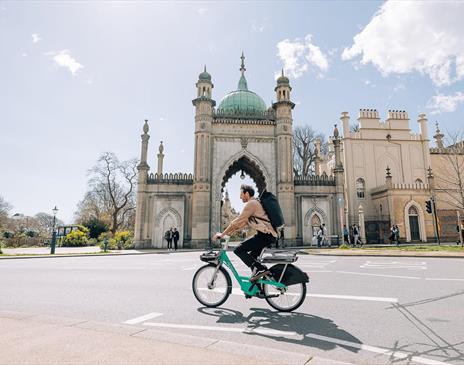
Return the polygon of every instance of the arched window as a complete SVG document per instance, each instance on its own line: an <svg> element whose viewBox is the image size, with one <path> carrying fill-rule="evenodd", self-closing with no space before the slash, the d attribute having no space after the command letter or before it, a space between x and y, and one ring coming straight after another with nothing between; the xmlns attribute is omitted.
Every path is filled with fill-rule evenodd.
<svg viewBox="0 0 464 365"><path fill-rule="evenodd" d="M360 198L364 198L365 196L365 182L363 178L358 178L356 181L356 189L357 197Z"/></svg>
<svg viewBox="0 0 464 365"><path fill-rule="evenodd" d="M321 224L321 221L318 215L317 214L313 214L313 215L311 218L312 235L314 236L318 234L317 233Z"/></svg>
<svg viewBox="0 0 464 365"><path fill-rule="evenodd" d="M415 184L418 185L422 185L423 183L423 181L419 178L418 177L415 181Z"/></svg>
<svg viewBox="0 0 464 365"><path fill-rule="evenodd" d="M411 206L408 211L408 214L411 216L417 216L418 214L417 208L415 206Z"/></svg>

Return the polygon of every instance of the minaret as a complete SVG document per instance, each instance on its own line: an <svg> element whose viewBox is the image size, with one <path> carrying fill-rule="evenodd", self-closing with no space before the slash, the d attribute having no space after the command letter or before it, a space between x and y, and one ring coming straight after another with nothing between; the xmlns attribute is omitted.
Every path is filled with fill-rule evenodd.
<svg viewBox="0 0 464 365"><path fill-rule="evenodd" d="M143 128L143 133L141 136L142 143L141 144L141 156L139 165L137 166L138 174L138 178L136 202L136 215L134 233L134 240L137 248L144 248L143 241L144 235L142 221L143 223L146 213L146 196L145 194L147 182L149 167L147 162L149 134L148 135L149 129L148 120L145 120Z"/></svg>
<svg viewBox="0 0 464 365"><path fill-rule="evenodd" d="M291 87L289 83L289 79L285 76L282 68L282 74L277 80L277 84L275 88L277 102L273 103L273 109L275 110L276 118L275 132L277 164L277 177L276 181L277 191L277 196L283 211L285 222L285 232L286 238L293 239L296 237L295 200L294 196L293 151L292 138L293 138L292 125L293 121L292 116L292 110L295 105L291 100Z"/></svg>
<svg viewBox="0 0 464 365"><path fill-rule="evenodd" d="M204 71L200 73L199 78L196 84L197 90L197 98L191 101L195 107L195 135L194 158L194 176L192 202L192 212L194 212L192 219L192 244L204 243L209 240L211 236L210 228L211 216L211 138L211 133L213 117L213 109L216 103L212 98L212 89L214 86L211 80L211 76L206 70L206 65Z"/></svg>
<svg viewBox="0 0 464 365"><path fill-rule="evenodd" d="M440 123L436 122L436 134L433 136L436 142L437 147L440 148L444 148L444 145L443 140L444 134L442 134L439 128L439 124Z"/></svg>
<svg viewBox="0 0 464 365"><path fill-rule="evenodd" d="M340 151L341 147L341 141L338 129L336 123L334 126L333 137L332 139L334 148L335 160L335 164L333 172L336 182L336 203L335 201L337 215L336 213L337 221L336 226L335 233L343 237L343 225L348 223L344 222L345 218L345 201L344 187L345 185L343 164L341 160L341 155Z"/></svg>
<svg viewBox="0 0 464 365"><path fill-rule="evenodd" d="M158 165L157 174L160 179L163 172L163 167L164 153L163 155L164 148L163 143L161 140L159 148L159 152L157 156L158 158Z"/></svg>

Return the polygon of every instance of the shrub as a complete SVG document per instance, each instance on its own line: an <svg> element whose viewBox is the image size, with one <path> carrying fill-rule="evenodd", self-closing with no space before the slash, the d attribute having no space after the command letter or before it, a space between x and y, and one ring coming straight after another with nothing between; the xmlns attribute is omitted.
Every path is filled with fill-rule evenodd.
<svg viewBox="0 0 464 365"><path fill-rule="evenodd" d="M72 231L65 236L62 240L61 242L61 246L68 247L77 247L86 246L88 243L88 229L84 227L82 227L86 229L85 230L81 230L80 226L77 230Z"/></svg>
<svg viewBox="0 0 464 365"><path fill-rule="evenodd" d="M114 240L116 245L119 250L124 249L130 249L134 248L133 237L131 232L127 231L119 231L118 233L117 231L113 239Z"/></svg>
<svg viewBox="0 0 464 365"><path fill-rule="evenodd" d="M107 224L102 221L98 219L93 217L83 223L83 225L89 229L89 237L97 239L103 233L109 231L109 228Z"/></svg>
<svg viewBox="0 0 464 365"><path fill-rule="evenodd" d="M350 246L345 243L344 243L338 247L340 248L338 249L350 249Z"/></svg>

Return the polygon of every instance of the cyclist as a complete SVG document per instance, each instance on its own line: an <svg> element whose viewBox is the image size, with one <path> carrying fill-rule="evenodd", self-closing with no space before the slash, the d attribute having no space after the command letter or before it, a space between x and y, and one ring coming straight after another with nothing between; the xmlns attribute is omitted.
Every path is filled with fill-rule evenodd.
<svg viewBox="0 0 464 365"><path fill-rule="evenodd" d="M256 270L255 274L249 280L253 282L269 274L268 268L256 260L263 248L271 245L276 242L277 234L269 221L269 219L261 204L254 196L255 192L252 186L246 185L241 185L240 192L240 198L242 202L246 203L240 215L232 221L224 231L216 233L213 239L219 239L226 235L230 235L236 231L241 229L247 225L257 231L256 235L242 242L239 246L235 248L234 253L249 267Z"/></svg>

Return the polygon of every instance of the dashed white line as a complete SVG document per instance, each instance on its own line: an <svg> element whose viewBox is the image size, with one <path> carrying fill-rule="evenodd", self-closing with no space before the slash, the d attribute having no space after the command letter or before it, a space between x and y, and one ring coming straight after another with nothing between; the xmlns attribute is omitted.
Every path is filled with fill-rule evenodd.
<svg viewBox="0 0 464 365"><path fill-rule="evenodd" d="M163 315L160 313L153 312L146 315L134 318L135 319L131 319L124 322L126 324L137 324Z"/></svg>

